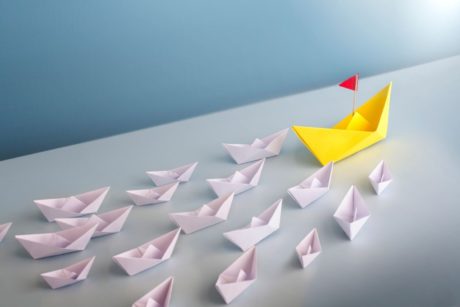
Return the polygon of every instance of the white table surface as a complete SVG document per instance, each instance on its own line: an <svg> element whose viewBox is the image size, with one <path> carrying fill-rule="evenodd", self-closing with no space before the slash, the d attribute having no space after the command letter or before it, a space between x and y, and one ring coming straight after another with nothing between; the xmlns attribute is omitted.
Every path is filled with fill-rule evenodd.
<svg viewBox="0 0 460 307"><path fill-rule="evenodd" d="M363 102L391 81L393 85L388 136L386 140L336 164L331 191L319 201L301 210L286 193L287 188L293 186L319 168L319 164L291 131L279 157L268 159L259 186L236 197L228 222L190 235L181 235L172 258L159 266L130 278L110 259L113 255L134 247L175 228L166 215L170 212L192 210L213 199L214 195L204 179L225 176L240 168L229 157L221 146L221 142L244 143L292 125L331 126L347 114L351 107L351 92L335 86L103 139L0 162L0 223L13 222L12 228L0 246L0 306L10 307L43 306L128 306L168 276L176 277L171 306L218 306L224 304L214 286L217 275L242 253L222 236L223 232L240 227L279 198L285 199L280 230L257 245L259 278L247 291L233 302L235 306L460 306L460 214L459 171L460 57L454 57L361 80L358 100ZM131 204L124 190L153 186L144 171L169 168L194 161L200 161L191 182L181 185L170 203L134 208L123 230L118 234L91 240L86 251L34 261L13 237L17 234L49 232L59 229L54 223L47 223L32 201L36 199L66 196L109 185L111 190L100 212ZM352 183L360 189L373 215L354 241L349 241L331 216ZM56 269L93 255L97 258L88 280L77 285L53 291L40 279L40 273ZM305 270L301 270L294 247L313 227L317 227L324 252ZM366 176L382 158L387 162L395 178L383 195L375 196Z"/></svg>

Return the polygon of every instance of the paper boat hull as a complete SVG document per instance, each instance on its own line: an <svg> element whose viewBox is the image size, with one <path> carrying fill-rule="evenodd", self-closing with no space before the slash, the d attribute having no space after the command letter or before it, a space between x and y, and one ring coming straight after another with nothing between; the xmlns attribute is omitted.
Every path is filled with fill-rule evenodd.
<svg viewBox="0 0 460 307"><path fill-rule="evenodd" d="M329 188L324 188L304 189L292 188L288 190L289 195L294 199L301 208L305 208L306 207L326 194L329 190Z"/></svg>
<svg viewBox="0 0 460 307"><path fill-rule="evenodd" d="M351 223L347 221L345 221L337 217L335 217L336 220L339 225L343 230L350 240L353 240L362 228L369 218L369 216L367 216Z"/></svg>
<svg viewBox="0 0 460 307"><path fill-rule="evenodd" d="M383 89L363 105L355 111L360 114L369 121L363 129L356 128L350 129L346 126L353 120L353 114L349 115L332 128L305 127L297 126L293 126L292 128L302 142L312 153L319 161L323 165L333 161L335 162L346 158L384 139L387 134L389 110L391 91L391 83Z"/></svg>
<svg viewBox="0 0 460 307"><path fill-rule="evenodd" d="M241 295L247 288L253 284L255 280L248 280L248 281L226 284L218 284L217 283L216 288L224 300L226 304L227 304L231 303L234 299Z"/></svg>

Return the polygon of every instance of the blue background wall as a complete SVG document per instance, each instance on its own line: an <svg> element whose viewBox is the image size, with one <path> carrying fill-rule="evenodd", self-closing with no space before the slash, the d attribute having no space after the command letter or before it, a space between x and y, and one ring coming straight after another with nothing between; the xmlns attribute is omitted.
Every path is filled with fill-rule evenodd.
<svg viewBox="0 0 460 307"><path fill-rule="evenodd" d="M460 6L457 0L383 1L231 0L0 0L0 159L7 158L137 129L335 83L357 71L366 76L460 53Z"/></svg>

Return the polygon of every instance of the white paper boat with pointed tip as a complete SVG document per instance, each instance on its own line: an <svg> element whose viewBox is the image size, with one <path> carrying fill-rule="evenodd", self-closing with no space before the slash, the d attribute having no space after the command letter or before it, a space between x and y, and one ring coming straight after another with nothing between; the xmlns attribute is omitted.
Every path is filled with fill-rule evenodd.
<svg viewBox="0 0 460 307"><path fill-rule="evenodd" d="M286 138L289 129L287 128L260 139L256 138L251 144L231 144L223 143L224 148L225 148L236 163L239 164L245 163L271 157L279 155L280 152Z"/></svg>
<svg viewBox="0 0 460 307"><path fill-rule="evenodd" d="M334 217L337 222L350 239L353 240L363 226L367 221L370 216L370 213L361 195L358 190L355 186L351 186L335 213Z"/></svg>
<svg viewBox="0 0 460 307"><path fill-rule="evenodd" d="M254 163L239 171L234 172L231 176L224 178L207 179L207 181L213 190L218 196L222 196L231 193L235 193L235 195L246 191L258 185L263 167L266 159L263 159Z"/></svg>
<svg viewBox="0 0 460 307"><path fill-rule="evenodd" d="M161 186L167 184L177 182L188 182L190 179L195 169L199 162L195 162L190 164L184 165L170 170L154 171L147 171L146 173L157 186Z"/></svg>
<svg viewBox="0 0 460 307"><path fill-rule="evenodd" d="M15 237L31 256L32 258L37 259L80 251L84 250L89 242L97 227L96 223L89 222L81 226L78 226L52 233L17 235Z"/></svg>
<svg viewBox="0 0 460 307"><path fill-rule="evenodd" d="M2 242L2 241L6 235L10 228L12 224L13 223L4 223L6 224L1 224L0 227L0 242Z"/></svg>
<svg viewBox="0 0 460 307"><path fill-rule="evenodd" d="M76 217L84 215L96 213L100 207L107 194L109 191L110 187L105 187L99 189L68 197L52 199L33 200L34 202L48 221L51 222L58 218L67 218Z"/></svg>
<svg viewBox="0 0 460 307"><path fill-rule="evenodd" d="M170 219L177 225L181 227L186 234L189 234L225 221L227 220L231 207L234 196L234 192L220 197L202 206L198 209L193 211L181 212L173 213L169 214Z"/></svg>
<svg viewBox="0 0 460 307"><path fill-rule="evenodd" d="M131 307L168 307L170 303L172 292L173 285L174 281L173 277L168 277L167 279L158 285L138 300Z"/></svg>
<svg viewBox="0 0 460 307"><path fill-rule="evenodd" d="M326 165L304 180L296 186L292 187L288 190L288 194L296 201L301 208L304 208L326 194L329 190L332 176L333 168L333 162L331 162Z"/></svg>
<svg viewBox="0 0 460 307"><path fill-rule="evenodd" d="M253 284L257 277L256 250L254 246L252 248L246 251L220 274L215 285L217 290L227 304L231 303L234 299L243 293L249 286Z"/></svg>
<svg viewBox="0 0 460 307"><path fill-rule="evenodd" d="M97 228L92 238L103 236L120 232L130 212L131 212L132 206L128 206L113 210L97 215L93 215L89 217L73 218L59 218L55 220L58 225L61 229L66 229L77 226L80 226L88 222L93 222L98 224Z"/></svg>
<svg viewBox="0 0 460 307"><path fill-rule="evenodd" d="M179 182L177 182L149 189L130 190L126 191L130 197L137 206L142 206L152 204L157 204L166 202L170 201L174 194L177 189Z"/></svg>
<svg viewBox="0 0 460 307"><path fill-rule="evenodd" d="M380 195L388 186L392 181L393 180L392 175L384 161L382 160L370 174L369 177L370 182L374 189L377 195Z"/></svg>
<svg viewBox="0 0 460 307"><path fill-rule="evenodd" d="M296 247L296 251L300 262L303 268L307 267L321 252L322 250L317 230L314 228Z"/></svg>
<svg viewBox="0 0 460 307"><path fill-rule="evenodd" d="M174 230L152 240L140 246L113 256L112 258L127 274L131 276L153 267L169 259L173 252L181 230L181 227Z"/></svg>
<svg viewBox="0 0 460 307"><path fill-rule="evenodd" d="M90 271L96 257L91 257L71 265L64 268L53 271L42 273L41 276L52 289L55 289L63 287L72 285L81 281L86 280L89 272Z"/></svg>
<svg viewBox="0 0 460 307"><path fill-rule="evenodd" d="M255 245L279 229L282 209L282 199L279 199L267 209L258 216L256 217L252 217L250 224L243 228L224 233L224 236L239 247L244 251Z"/></svg>

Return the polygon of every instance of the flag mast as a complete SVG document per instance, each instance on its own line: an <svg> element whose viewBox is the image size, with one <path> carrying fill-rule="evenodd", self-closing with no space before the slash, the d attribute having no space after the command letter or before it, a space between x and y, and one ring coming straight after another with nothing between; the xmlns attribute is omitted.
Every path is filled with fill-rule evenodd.
<svg viewBox="0 0 460 307"><path fill-rule="evenodd" d="M354 93L353 100L353 104L352 115L356 114L355 113L356 98L358 89L358 79L359 73L357 76L356 74L355 83Z"/></svg>

